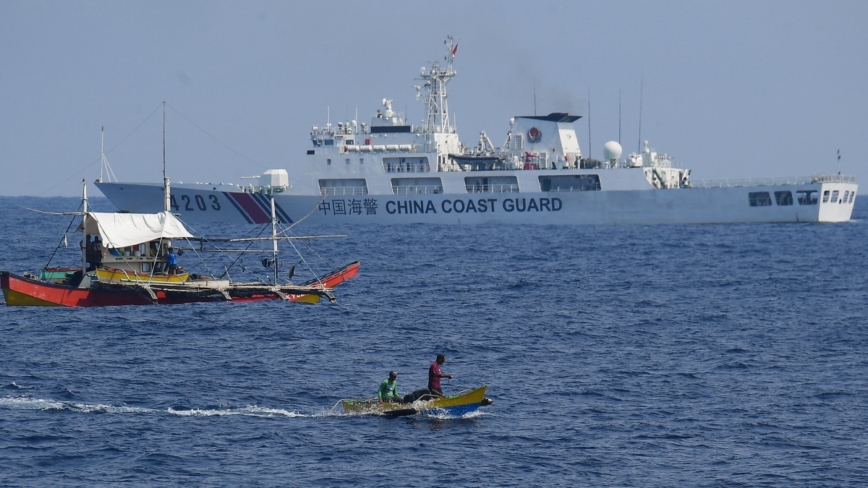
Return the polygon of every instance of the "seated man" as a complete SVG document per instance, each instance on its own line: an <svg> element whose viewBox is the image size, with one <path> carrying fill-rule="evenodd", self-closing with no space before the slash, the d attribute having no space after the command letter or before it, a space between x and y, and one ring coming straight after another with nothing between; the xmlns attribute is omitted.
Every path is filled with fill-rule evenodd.
<svg viewBox="0 0 868 488"><path fill-rule="evenodd" d="M397 391L397 371L391 371L388 378L381 383L377 393L378 399L380 403L386 403L393 402L400 403L403 401L401 395L400 397Z"/></svg>

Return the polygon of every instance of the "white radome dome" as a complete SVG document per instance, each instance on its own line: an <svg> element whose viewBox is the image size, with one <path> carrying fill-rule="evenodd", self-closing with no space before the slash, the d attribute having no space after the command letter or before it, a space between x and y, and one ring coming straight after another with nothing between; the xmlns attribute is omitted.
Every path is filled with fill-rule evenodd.
<svg viewBox="0 0 868 488"><path fill-rule="evenodd" d="M610 141L605 143L603 148L603 152L605 160L617 160L621 158L622 152L622 147L618 142L614 141Z"/></svg>

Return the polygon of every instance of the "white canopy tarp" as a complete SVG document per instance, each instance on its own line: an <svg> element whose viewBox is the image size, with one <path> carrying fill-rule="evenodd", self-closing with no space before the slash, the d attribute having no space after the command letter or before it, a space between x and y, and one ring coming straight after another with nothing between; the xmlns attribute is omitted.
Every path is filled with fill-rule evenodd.
<svg viewBox="0 0 868 488"><path fill-rule="evenodd" d="M155 240L189 238L193 237L176 217L167 211L154 214L122 213L110 213L88 212L86 227L86 234L100 235L105 247L120 248L146 243Z"/></svg>

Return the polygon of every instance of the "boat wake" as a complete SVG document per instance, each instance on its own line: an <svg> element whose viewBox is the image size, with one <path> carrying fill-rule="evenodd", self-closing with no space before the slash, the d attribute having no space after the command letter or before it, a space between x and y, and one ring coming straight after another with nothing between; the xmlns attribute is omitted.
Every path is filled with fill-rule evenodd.
<svg viewBox="0 0 868 488"><path fill-rule="evenodd" d="M490 415L488 412L477 410L460 415L452 415L442 410L430 410L432 411L421 412L420 415L427 418L441 420L469 419L473 419Z"/></svg>
<svg viewBox="0 0 868 488"><path fill-rule="evenodd" d="M253 405L241 407L227 407L221 406L200 408L180 407L169 407L164 409L96 403L87 403L49 399L35 398L28 396L9 396L0 398L0 410L22 410L54 412L62 411L86 414L162 414L183 417L213 417L244 416L262 418L278 418L357 417L371 415L367 413L332 411L328 410L309 414L287 409L262 407ZM441 409L422 410L413 415L416 418L425 418L443 420L478 418L487 414L477 410L461 415L453 415Z"/></svg>
<svg viewBox="0 0 868 488"><path fill-rule="evenodd" d="M156 413L160 410L140 407L122 406L117 406L101 404L89 404L83 403L26 397L2 397L0 400L0 408L11 410L65 411L84 413L110 413L114 414L131 413Z"/></svg>
<svg viewBox="0 0 868 488"><path fill-rule="evenodd" d="M122 405L95 404L18 396L16 397L0 397L0 409L11 410L56 411L66 411L76 413L133 414L166 414L175 416L190 417L235 416L248 416L264 418L273 417L287 417L291 418L300 417L318 417L323 415L302 414L296 411L252 406L239 407L189 408L170 407L165 409L160 409Z"/></svg>
<svg viewBox="0 0 868 488"><path fill-rule="evenodd" d="M218 408L192 409L168 408L167 413L178 416L199 417L224 416L245 416L262 417L266 418L271 417L307 418L320 416L318 415L303 414L295 411L254 406L248 406L239 408Z"/></svg>

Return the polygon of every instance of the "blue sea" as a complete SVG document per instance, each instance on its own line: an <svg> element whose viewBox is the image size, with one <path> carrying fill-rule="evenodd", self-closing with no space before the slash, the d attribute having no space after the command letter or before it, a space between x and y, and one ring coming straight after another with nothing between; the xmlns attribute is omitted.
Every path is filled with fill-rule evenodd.
<svg viewBox="0 0 868 488"><path fill-rule="evenodd" d="M192 485L197 486L779 486L867 486L868 475L868 199L860 195L851 223L660 226L470 226L296 227L297 234L344 233L347 238L297 243L306 260L284 253L284 263L321 270L361 259L360 276L337 288L337 304L229 303L83 309L0 307L0 486ZM446 355L444 388L449 393L485 384L494 404L462 418L433 413L392 419L344 415L335 405L343 398L372 396L389 370L397 370L401 394L426 386L427 368L439 352ZM33 213L22 207L59 211L77 209L77 198L0 198L2 268L15 272L36 271L46 263L69 225L70 217ZM78 238L73 227L50 264L76 265ZM229 270L233 277L267 275L255 258L246 257ZM250 233L248 226L210 225L193 232L211 236ZM94 197L92 206L111 211L108 201ZM193 265L189 252L181 264Z"/></svg>

